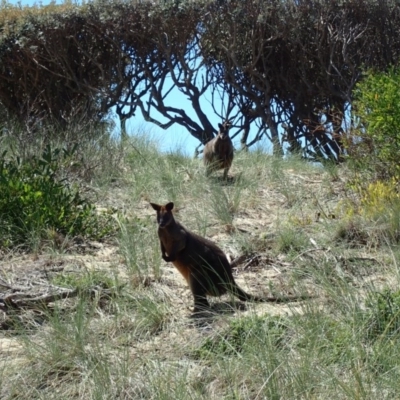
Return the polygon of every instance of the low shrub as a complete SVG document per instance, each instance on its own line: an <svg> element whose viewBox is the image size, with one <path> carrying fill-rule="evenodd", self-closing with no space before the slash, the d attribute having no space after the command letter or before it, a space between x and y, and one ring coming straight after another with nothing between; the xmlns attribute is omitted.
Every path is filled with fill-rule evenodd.
<svg viewBox="0 0 400 400"><path fill-rule="evenodd" d="M377 73L373 71L367 72L364 77L356 86L354 93L355 100L353 106L354 112L360 122L360 127L356 130L357 134L349 144L349 151L351 159L361 170L370 170L377 178L386 180L392 177L398 178L400 174L400 167L398 161L398 155L400 148L400 137L398 127L400 123L400 70L393 68L385 72Z"/></svg>
<svg viewBox="0 0 400 400"><path fill-rule="evenodd" d="M29 239L36 235L39 239L48 237L50 232L55 232L60 235L71 237L80 236L98 240L110 233L113 228L110 215L97 215L94 204L81 196L78 183L72 184L65 178L61 177L60 171L63 163L72 155L65 149L52 149L48 145L40 156L32 156L28 159L22 159L18 156L8 157L5 151L0 157L0 247L12 247L17 245L30 246Z"/></svg>
<svg viewBox="0 0 400 400"><path fill-rule="evenodd" d="M393 292L389 290L386 290L380 293L375 293L370 295L366 303L368 315L366 332L369 339L376 339L383 335L388 338L396 336L398 337L400 330L400 291Z"/></svg>

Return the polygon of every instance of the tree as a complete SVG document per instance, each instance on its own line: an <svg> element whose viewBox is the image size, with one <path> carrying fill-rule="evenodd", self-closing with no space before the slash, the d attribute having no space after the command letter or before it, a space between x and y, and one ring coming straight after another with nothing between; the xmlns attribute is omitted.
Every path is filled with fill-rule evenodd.
<svg viewBox="0 0 400 400"><path fill-rule="evenodd" d="M370 65L382 70L399 61L400 47L399 35L400 23L399 7L395 2L353 1L290 1L247 1L215 2L210 3L208 25L203 36L203 56L209 60L208 64L220 77L218 83L224 87L230 86L238 93L235 99L244 112L243 119L257 121L268 130L277 152L281 152L280 144L287 140L289 150L296 151L300 149L309 157L340 159L343 150L344 120L353 99L352 92L355 84L360 79L362 68ZM279 139L279 127L285 128L285 135Z"/></svg>
<svg viewBox="0 0 400 400"><path fill-rule="evenodd" d="M400 60L400 7L395 1L355 0L286 0L282 1L242 0L205 0L197 2L178 0L171 2L128 2L116 0L112 2L93 2L79 6L66 5L17 10L6 8L0 13L0 24L3 34L0 40L0 102L7 113L29 127L50 122L63 128L78 118L100 121L113 109L119 117L123 134L126 120L140 111L145 119L165 129L176 123L184 127L204 145L216 132L212 119L204 110L204 102L209 100L216 116L233 121L233 136L241 134L242 148L248 148L264 136L270 137L277 155L285 151L298 152L311 159L332 159L340 161L344 150L347 116L353 100L353 90L365 66L383 71ZM176 89L187 98L194 112L195 118L181 106L171 103L171 92Z"/></svg>

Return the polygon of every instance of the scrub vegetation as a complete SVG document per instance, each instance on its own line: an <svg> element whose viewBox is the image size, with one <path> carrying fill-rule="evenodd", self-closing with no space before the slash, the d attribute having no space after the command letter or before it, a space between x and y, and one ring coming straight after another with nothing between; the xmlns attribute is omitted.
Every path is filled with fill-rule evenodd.
<svg viewBox="0 0 400 400"><path fill-rule="evenodd" d="M252 1L96 2L27 7L15 7L3 2L0 11L0 378L0 399L345 399L398 398L400 346L400 244L399 147L399 10L396 2L354 1L301 1L260 2ZM174 217L188 229L215 242L228 257L236 283L247 292L261 296L300 296L302 301L279 303L242 303L231 296L209 297L210 309L197 315L192 313L193 297L186 283L174 266L162 260L154 211L149 203L174 203ZM126 120L139 112L149 121L170 129L180 123L197 139L202 147L218 131L209 118L232 122L229 136L242 135L227 177L222 170L207 174L202 160L187 155L181 148L162 153L149 134L126 131ZM170 105L168 81L188 98L195 115ZM203 94L211 97L215 116L202 111ZM271 151L256 146L262 136L270 139ZM117 120L121 135L115 134Z"/></svg>

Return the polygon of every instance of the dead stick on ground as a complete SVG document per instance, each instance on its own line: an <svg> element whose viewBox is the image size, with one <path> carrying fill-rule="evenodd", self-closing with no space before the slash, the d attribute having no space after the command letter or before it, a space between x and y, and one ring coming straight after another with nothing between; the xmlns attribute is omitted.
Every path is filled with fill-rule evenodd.
<svg viewBox="0 0 400 400"><path fill-rule="evenodd" d="M84 294L94 296L99 293L102 295L110 295L114 292L108 289L104 289L100 287L94 287L84 290L80 290L77 288L66 290L60 292L54 293L49 293L32 297L28 294L18 293L13 293L2 298L0 298L0 309L5 312L9 309L30 308L40 305L46 305L52 302L68 298L72 298L77 296L80 294Z"/></svg>

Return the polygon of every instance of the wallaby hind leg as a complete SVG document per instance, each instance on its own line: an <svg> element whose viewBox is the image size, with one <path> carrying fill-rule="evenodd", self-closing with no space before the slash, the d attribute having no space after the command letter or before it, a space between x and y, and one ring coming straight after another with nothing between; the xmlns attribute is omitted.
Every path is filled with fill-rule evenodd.
<svg viewBox="0 0 400 400"><path fill-rule="evenodd" d="M225 168L224 170L223 179L226 180L227 180L228 176L228 174L229 168Z"/></svg>
<svg viewBox="0 0 400 400"><path fill-rule="evenodd" d="M192 275L194 274L190 274L189 277L189 283L194 299L194 312L198 312L206 310L210 308L210 305L207 299L206 295L206 291L202 284Z"/></svg>

